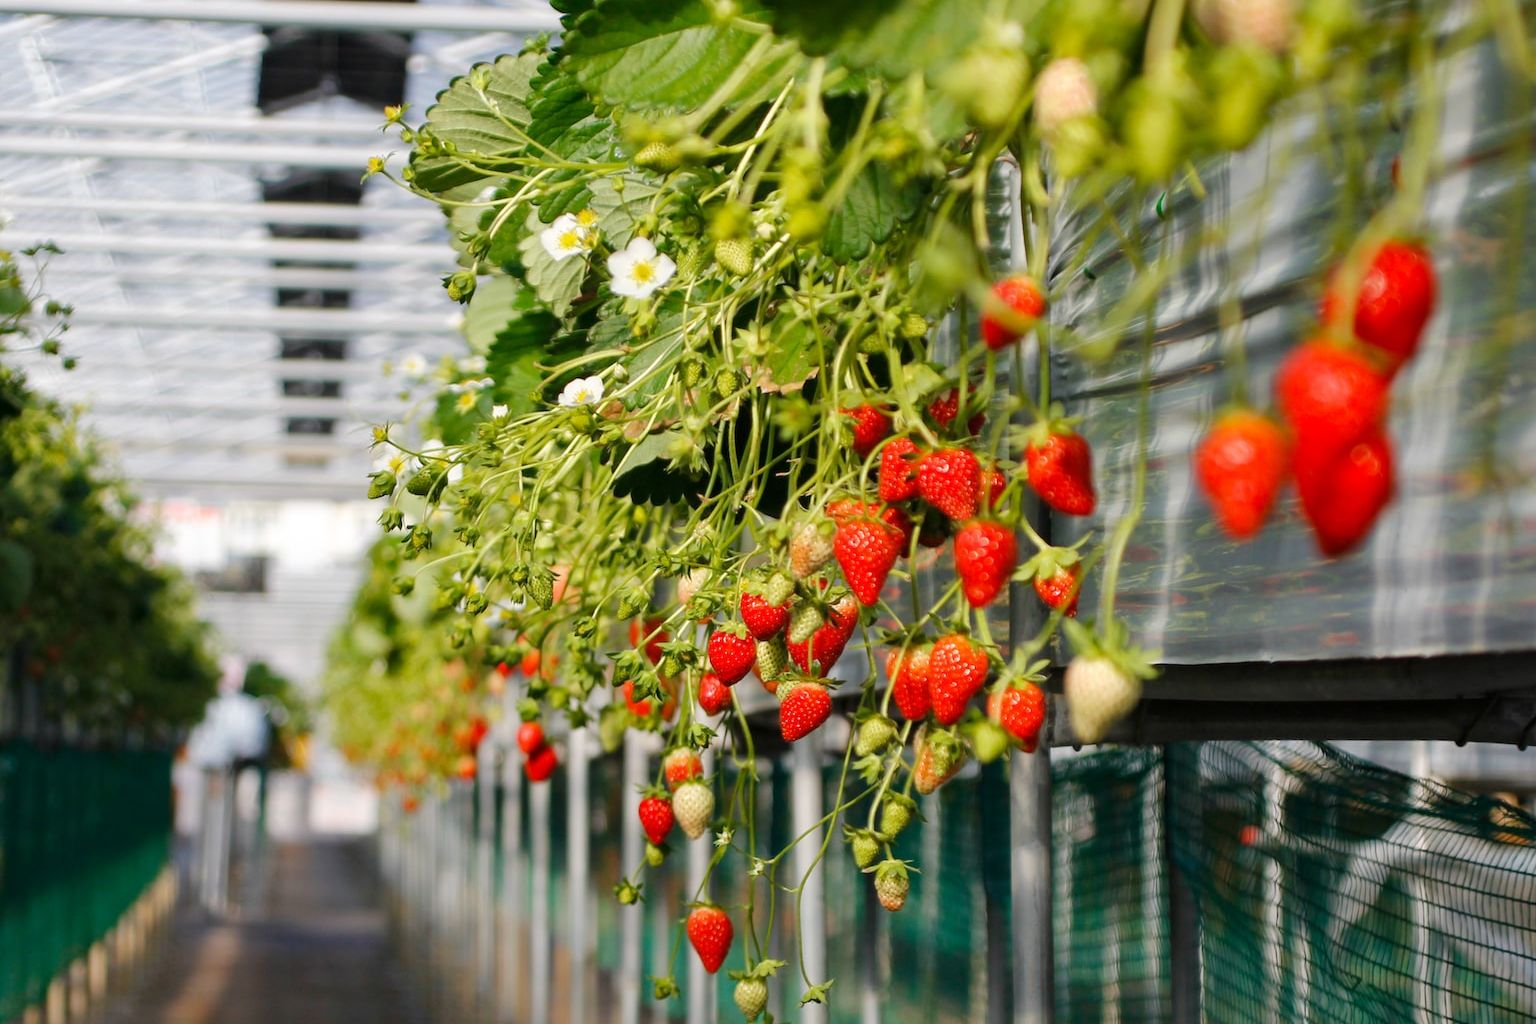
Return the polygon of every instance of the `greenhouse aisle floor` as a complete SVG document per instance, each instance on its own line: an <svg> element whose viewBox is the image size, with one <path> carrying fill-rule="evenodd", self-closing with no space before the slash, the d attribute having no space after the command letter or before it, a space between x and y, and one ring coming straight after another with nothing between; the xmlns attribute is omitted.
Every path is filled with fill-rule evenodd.
<svg viewBox="0 0 1536 1024"><path fill-rule="evenodd" d="M221 921L192 910L182 912L168 944L141 988L110 1005L102 1024L303 1024L420 1024L425 1019L406 989L405 977L390 949L385 916L372 877L366 839L323 837L272 846L260 884L245 886L245 903Z"/></svg>

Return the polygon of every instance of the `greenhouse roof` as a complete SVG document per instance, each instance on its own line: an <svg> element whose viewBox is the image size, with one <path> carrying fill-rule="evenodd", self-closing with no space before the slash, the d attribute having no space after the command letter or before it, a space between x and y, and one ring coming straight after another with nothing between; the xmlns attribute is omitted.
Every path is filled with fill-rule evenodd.
<svg viewBox="0 0 1536 1024"><path fill-rule="evenodd" d="M378 131L390 91L420 112L455 74L478 61L518 47L521 36L556 27L554 13L541 3L292 3L45 0L1 5L0 33L0 104L10 113L0 132L0 210L9 216L0 243L10 249L52 239L64 252L48 264L48 292L75 309L64 353L79 359L73 372L35 354L21 360L39 387L63 400L83 403L95 428L115 448L127 476L148 496L357 498L368 465L367 428L404 410L383 364L414 352L430 358L458 348L457 308L440 296L439 278L453 266L442 219L432 207L380 177L356 187L367 159L400 147ZM389 26L399 32L336 33L362 24Z"/></svg>

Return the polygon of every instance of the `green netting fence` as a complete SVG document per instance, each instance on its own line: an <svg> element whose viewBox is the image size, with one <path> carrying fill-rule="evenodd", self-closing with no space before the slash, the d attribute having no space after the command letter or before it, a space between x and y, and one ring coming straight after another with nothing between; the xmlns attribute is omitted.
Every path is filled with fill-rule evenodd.
<svg viewBox="0 0 1536 1024"><path fill-rule="evenodd" d="M172 824L170 754L160 751L92 750L39 746L23 741L0 742L0 1020L9 1020L40 1001L50 980L110 929L166 863Z"/></svg>
<svg viewBox="0 0 1536 1024"><path fill-rule="evenodd" d="M1192 966L1205 1021L1418 1022L1498 1022L1536 1019L1536 821L1509 805L1399 774L1317 743L1222 743L1118 749L1056 759L1053 772L1055 1000L1062 1024L1164 1022L1171 1019L1175 960ZM896 853L919 868L907 908L900 914L865 913L873 894L836 837L824 863L828 974L837 978L829 1019L837 1024L858 1022L872 956L880 1020L892 1024L986 1021L991 1001L1010 1002L1011 920L1009 777L996 765L960 776L923 804L922 815L900 838ZM607 888L621 871L622 771L612 757L592 764L589 896L596 990L588 1002L592 1021L615 1020L621 958L620 913ZM648 975L667 971L677 907L686 898L681 855L649 875L640 960ZM557 775L551 795L551 925L559 964L573 880L567 874L566 780ZM788 839L791 777L786 761L760 765L759 847L767 855ZM1193 899L1199 927L1194 958L1173 956L1170 929L1170 854ZM796 1020L792 902L779 903L773 954L791 962L776 997L781 1020ZM712 879L712 898L739 907L745 879L729 859ZM676 971L685 995L661 1009L669 1021L686 1018L686 949ZM727 982L715 981L722 1020L737 1019ZM837 770L827 766L825 803L831 807ZM743 942L737 942L726 968L741 966ZM523 800L524 852L532 821ZM554 1005L564 976L556 969Z"/></svg>

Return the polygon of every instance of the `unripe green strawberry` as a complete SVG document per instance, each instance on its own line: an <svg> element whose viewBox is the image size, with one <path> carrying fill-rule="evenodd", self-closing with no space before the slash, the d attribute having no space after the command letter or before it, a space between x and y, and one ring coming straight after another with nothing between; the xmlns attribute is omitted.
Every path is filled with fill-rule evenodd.
<svg viewBox="0 0 1536 1024"><path fill-rule="evenodd" d="M795 205L789 209L785 227L786 232L793 241L801 243L812 241L820 237L824 233L829 216L824 206L814 202L806 202Z"/></svg>
<svg viewBox="0 0 1536 1024"><path fill-rule="evenodd" d="M740 238L722 238L715 243L715 258L722 268L737 276L745 276L751 273L753 266L753 256L751 244L747 240Z"/></svg>
<svg viewBox="0 0 1536 1024"><path fill-rule="evenodd" d="M766 1009L768 991L766 983L762 978L746 977L738 981L733 992L733 998L745 1021L750 1022L757 1020Z"/></svg>
<svg viewBox="0 0 1536 1024"><path fill-rule="evenodd" d="M735 370L727 368L721 368L716 373L713 382L713 387L716 394L723 398L734 393L739 383L739 377Z"/></svg>
<svg viewBox="0 0 1536 1024"><path fill-rule="evenodd" d="M891 859L884 861L875 869L874 886L879 903L888 911L895 912L900 910L904 907L909 891L910 884L908 870L903 862Z"/></svg>
<svg viewBox="0 0 1536 1024"><path fill-rule="evenodd" d="M967 758L966 748L953 733L941 729L927 730L918 736L913 773L914 787L921 795L929 795L952 778L964 765Z"/></svg>
<svg viewBox="0 0 1536 1024"><path fill-rule="evenodd" d="M664 861L665 855L665 849L657 844L651 843L647 843L645 854L645 860L648 866L653 867L660 867Z"/></svg>
<svg viewBox="0 0 1536 1024"><path fill-rule="evenodd" d="M676 261L677 275L683 281L694 279L704 269L707 261L707 250L701 245L695 244L688 246L681 251Z"/></svg>
<svg viewBox="0 0 1536 1024"><path fill-rule="evenodd" d="M1163 181L1171 175L1184 151L1185 127L1177 102L1165 91L1143 80L1129 98L1123 129L1126 148L1131 157L1133 169L1142 182L1150 184Z"/></svg>
<svg viewBox="0 0 1536 1024"><path fill-rule="evenodd" d="M788 652L783 636L775 636L769 640L756 642L754 672L770 693L776 692L778 678L783 674L788 660Z"/></svg>
<svg viewBox="0 0 1536 1024"><path fill-rule="evenodd" d="M690 354L681 361L680 369L681 379L685 388L693 388L699 384L703 377L708 365L702 357L696 354Z"/></svg>
<svg viewBox="0 0 1536 1024"><path fill-rule="evenodd" d="M855 749L856 756L863 757L884 749L896 735L895 723L889 718L883 715L875 715L865 720L859 727Z"/></svg>
<svg viewBox="0 0 1536 1024"><path fill-rule="evenodd" d="M663 141L653 141L643 147L634 155L633 162L639 167L666 172L674 170L681 164L681 155L675 147Z"/></svg>
<svg viewBox="0 0 1536 1024"><path fill-rule="evenodd" d="M942 77L941 84L944 91L964 107L967 114L974 123L985 128L998 128L1007 123L1023 92L1028 75L1028 63L1021 47L995 42L989 42L971 48L949 67Z"/></svg>
<svg viewBox="0 0 1536 1024"><path fill-rule="evenodd" d="M697 839L707 831L711 823L715 803L713 791L707 784L695 779L684 783L673 793L672 804L676 821L690 839Z"/></svg>
<svg viewBox="0 0 1536 1024"><path fill-rule="evenodd" d="M880 842L869 829L850 829L848 835L851 851L856 864L861 870L873 863L880 853Z"/></svg>
<svg viewBox="0 0 1536 1024"><path fill-rule="evenodd" d="M811 602L804 602L793 608L786 631L787 639L792 643L806 643L823 623L823 616L820 610Z"/></svg>
<svg viewBox="0 0 1536 1024"><path fill-rule="evenodd" d="M925 337L929 330L930 326L927 320L919 314L910 311L902 317L899 332L900 336L907 340L916 340Z"/></svg>
<svg viewBox="0 0 1536 1024"><path fill-rule="evenodd" d="M794 596L794 588L793 581L779 570L771 573L763 585L762 592L764 598L770 605L781 605L787 603Z"/></svg>
<svg viewBox="0 0 1536 1024"><path fill-rule="evenodd" d="M903 794L891 792L887 793L882 804L879 830L888 840L892 839L908 826L916 809L915 801Z"/></svg>

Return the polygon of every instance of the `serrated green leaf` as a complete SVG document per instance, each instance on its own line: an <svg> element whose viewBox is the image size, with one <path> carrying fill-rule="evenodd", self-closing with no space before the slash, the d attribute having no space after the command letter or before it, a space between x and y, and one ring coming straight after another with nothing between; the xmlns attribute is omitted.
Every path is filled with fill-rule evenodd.
<svg viewBox="0 0 1536 1024"><path fill-rule="evenodd" d="M529 135L534 141L562 159L585 166L622 160L612 119L597 116L593 103L579 82L567 71L563 62L552 61L541 69L532 86L537 98L530 108ZM571 167L556 170L546 178L538 202L540 216L547 224L564 213L580 210L590 202L591 194L585 182L586 172Z"/></svg>
<svg viewBox="0 0 1536 1024"><path fill-rule="evenodd" d="M693 109L705 103L745 65L750 65L727 103L750 102L784 79L799 59L796 46L778 40L753 53L759 41L768 37L733 23L717 24L710 6L701 0L609 0L577 20L562 44L571 71L591 95L603 103L634 109Z"/></svg>
<svg viewBox="0 0 1536 1024"><path fill-rule="evenodd" d="M493 392L496 401L507 405L510 415L518 416L540 407L543 388L547 380L546 367L565 358L578 347L571 336L558 336L559 323L554 316L542 309L517 316L505 324L488 349L486 373L496 382Z"/></svg>
<svg viewBox="0 0 1536 1024"><path fill-rule="evenodd" d="M830 212L822 242L826 254L842 264L866 257L873 245L887 240L898 225L916 215L922 195L921 187L912 182L900 183L885 164L870 163L856 176L843 199Z"/></svg>
<svg viewBox="0 0 1536 1024"><path fill-rule="evenodd" d="M435 138L454 147L460 156L470 157L477 164L494 166L525 150L525 134L531 118L528 106L533 76L545 59L540 53L502 56L491 65L480 65L449 83L426 113L425 127ZM413 156L411 162L417 186L439 195L455 188L474 185L493 177L448 155ZM483 90L476 83L483 77L485 82Z"/></svg>
<svg viewBox="0 0 1536 1024"><path fill-rule="evenodd" d="M532 291L518 280L503 276L494 276L480 281L474 295L466 307L462 329L471 348L476 352L485 354L497 337L511 321L523 315L534 307L536 300Z"/></svg>
<svg viewBox="0 0 1536 1024"><path fill-rule="evenodd" d="M816 375L820 367L820 353L809 324L797 319L787 311L781 311L768 327L769 349L754 374L754 382L760 390L769 393L785 393L799 391L810 378Z"/></svg>
<svg viewBox="0 0 1536 1024"><path fill-rule="evenodd" d="M603 239L615 250L624 248L633 236L637 223L651 212L654 198L660 190L659 186L635 174L627 174L619 178L599 178L591 183L591 207L599 216L599 230ZM615 187L616 180L623 180L622 190Z"/></svg>
<svg viewBox="0 0 1536 1024"><path fill-rule="evenodd" d="M528 233L518 247L528 284L557 317L563 317L568 313L573 302L579 296L589 268L589 257L585 255L571 255L557 261L543 246L538 233L545 227L531 214L527 226Z"/></svg>
<svg viewBox="0 0 1536 1024"><path fill-rule="evenodd" d="M866 0L846 0L833 4L818 0L762 0L777 32L795 38L805 52L818 55L835 53L840 62L850 67L869 69L896 80L918 70L932 77L980 40L996 19L1023 22L1036 4L1020 0Z"/></svg>

